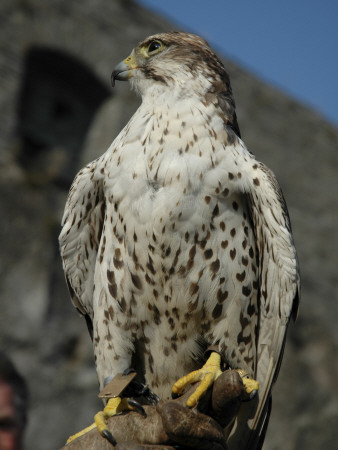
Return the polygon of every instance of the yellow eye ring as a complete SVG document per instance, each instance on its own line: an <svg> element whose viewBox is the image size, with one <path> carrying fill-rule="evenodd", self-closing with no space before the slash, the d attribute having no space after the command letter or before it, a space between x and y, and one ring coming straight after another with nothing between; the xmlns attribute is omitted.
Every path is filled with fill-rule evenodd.
<svg viewBox="0 0 338 450"><path fill-rule="evenodd" d="M157 40L154 40L150 42L147 49L148 55L150 55L156 53L163 48L163 46L162 42Z"/></svg>

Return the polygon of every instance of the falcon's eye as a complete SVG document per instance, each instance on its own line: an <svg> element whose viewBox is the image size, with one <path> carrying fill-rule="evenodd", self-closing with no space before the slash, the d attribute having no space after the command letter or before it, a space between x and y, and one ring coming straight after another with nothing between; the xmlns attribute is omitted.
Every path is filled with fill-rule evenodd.
<svg viewBox="0 0 338 450"><path fill-rule="evenodd" d="M156 52L162 48L163 46L162 42L155 40L153 42L152 40L148 46L148 53L149 55Z"/></svg>

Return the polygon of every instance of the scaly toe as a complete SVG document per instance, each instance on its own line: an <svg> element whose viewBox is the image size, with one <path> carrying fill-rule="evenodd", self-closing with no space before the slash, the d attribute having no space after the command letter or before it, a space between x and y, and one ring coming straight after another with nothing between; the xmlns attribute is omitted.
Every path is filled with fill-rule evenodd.
<svg viewBox="0 0 338 450"><path fill-rule="evenodd" d="M97 429L101 435L114 445L116 445L116 442L110 431L108 429L106 423L106 419L113 416L118 414L126 410L132 409L128 403L128 399L119 397L115 397L109 399L107 404L104 409L104 410L97 413L94 418Z"/></svg>
<svg viewBox="0 0 338 450"><path fill-rule="evenodd" d="M196 406L201 397L203 397L206 392L213 383L215 379L215 377L214 373L209 373L205 375L204 376L200 384L194 392L188 399L186 405L191 408Z"/></svg>
<svg viewBox="0 0 338 450"><path fill-rule="evenodd" d="M188 374L176 381L172 388L172 393L176 396L180 396L183 392L186 387L196 382L200 381L201 377L200 370L196 370Z"/></svg>
<svg viewBox="0 0 338 450"><path fill-rule="evenodd" d="M250 398L250 399L254 397L259 388L259 382L253 379L249 378L247 373L244 370L240 369L236 369L239 374L241 378L247 394Z"/></svg>
<svg viewBox="0 0 338 450"><path fill-rule="evenodd" d="M201 369L192 372L178 380L174 385L172 389L172 395L174 398L182 394L184 390L187 386L197 382L201 381L201 383L194 392L187 400L187 406L191 408L197 405L197 404L200 399L206 392L216 379L222 372L220 368L221 362L221 356L217 353L213 351L207 361Z"/></svg>
<svg viewBox="0 0 338 450"><path fill-rule="evenodd" d="M93 429L97 428L96 427L96 423L93 423L93 424L89 426L75 434L71 436L67 439L67 444L71 442L79 437L80 437L84 435Z"/></svg>
<svg viewBox="0 0 338 450"><path fill-rule="evenodd" d="M131 399L118 397L114 397L109 399L107 404L104 409L104 410L97 413L94 418L94 423L86 428L68 438L67 443L68 443L96 428L101 435L109 441L112 445L116 446L116 441L111 433L107 428L106 419L127 410L134 410L141 414L142 416L147 417L144 408L137 402Z"/></svg>

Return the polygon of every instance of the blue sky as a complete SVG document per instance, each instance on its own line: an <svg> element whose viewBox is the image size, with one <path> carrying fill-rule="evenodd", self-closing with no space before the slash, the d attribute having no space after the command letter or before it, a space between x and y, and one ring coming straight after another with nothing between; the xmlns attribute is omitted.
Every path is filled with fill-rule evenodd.
<svg viewBox="0 0 338 450"><path fill-rule="evenodd" d="M142 4L166 16L180 27L200 35L207 39L214 49L237 62L243 67L305 104L315 109L337 126L338 123L338 0L285 0L281 1L263 0L170 0L166 1L154 0L137 0Z"/></svg>

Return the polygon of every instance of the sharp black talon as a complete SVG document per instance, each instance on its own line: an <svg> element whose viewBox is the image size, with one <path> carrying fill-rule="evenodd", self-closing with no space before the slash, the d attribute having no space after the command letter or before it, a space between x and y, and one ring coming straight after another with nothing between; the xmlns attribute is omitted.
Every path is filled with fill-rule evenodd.
<svg viewBox="0 0 338 450"><path fill-rule="evenodd" d="M244 394L241 399L243 402L247 402L253 399L256 395L258 391L257 390L253 390L250 394Z"/></svg>
<svg viewBox="0 0 338 450"><path fill-rule="evenodd" d="M102 436L106 439L114 446L118 445L117 444L117 443L113 436L109 430L104 429L102 432Z"/></svg>
<svg viewBox="0 0 338 450"><path fill-rule="evenodd" d="M159 401L159 396L158 396L154 393L148 388L148 391L145 397L150 403L156 406L158 405Z"/></svg>
<svg viewBox="0 0 338 450"><path fill-rule="evenodd" d="M142 415L142 416L146 418L147 416L147 415L144 409L141 404L136 401L137 400L132 399L128 399L128 404L133 407L136 411L137 412Z"/></svg>
<svg viewBox="0 0 338 450"><path fill-rule="evenodd" d="M173 399L177 399L180 395L176 393L173 393L172 391L171 396Z"/></svg>
<svg viewBox="0 0 338 450"><path fill-rule="evenodd" d="M156 394L152 392L148 385L132 380L128 386L124 389L123 394L124 397L143 397L150 403L156 406L159 402L159 398Z"/></svg>
<svg viewBox="0 0 338 450"><path fill-rule="evenodd" d="M253 390L250 394L249 396L250 400L254 398L256 395L258 391L257 390Z"/></svg>
<svg viewBox="0 0 338 450"><path fill-rule="evenodd" d="M147 401L147 402L156 406L159 402L159 398L156 394L152 392L148 385L132 379L122 392L123 397L144 397ZM124 376L137 372L132 368L128 368L123 371Z"/></svg>
<svg viewBox="0 0 338 450"><path fill-rule="evenodd" d="M152 392L148 385L144 384L141 384L139 387L139 396L143 396L147 401L156 406L159 402L159 398L156 394Z"/></svg>

